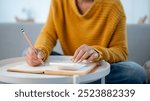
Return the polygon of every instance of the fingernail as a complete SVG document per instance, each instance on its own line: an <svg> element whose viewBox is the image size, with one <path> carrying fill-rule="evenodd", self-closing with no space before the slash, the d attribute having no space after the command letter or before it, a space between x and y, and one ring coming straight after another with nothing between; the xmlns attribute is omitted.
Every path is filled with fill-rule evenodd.
<svg viewBox="0 0 150 101"><path fill-rule="evenodd" d="M79 60L78 63L82 62L82 60Z"/></svg>
<svg viewBox="0 0 150 101"><path fill-rule="evenodd" d="M77 62L77 59L75 59L74 62Z"/></svg>

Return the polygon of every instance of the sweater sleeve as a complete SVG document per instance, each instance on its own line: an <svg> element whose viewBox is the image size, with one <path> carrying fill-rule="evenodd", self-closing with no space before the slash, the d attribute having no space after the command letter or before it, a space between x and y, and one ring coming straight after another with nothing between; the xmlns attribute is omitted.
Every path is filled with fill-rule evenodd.
<svg viewBox="0 0 150 101"><path fill-rule="evenodd" d="M100 59L103 59L109 62L109 63L113 63L117 62L124 61L128 58L128 51L127 44L126 29L126 18L124 15L120 20L112 37L110 41L110 45L109 43L108 47L103 47L96 45L92 47L98 50L98 51L102 53L102 58Z"/></svg>
<svg viewBox="0 0 150 101"><path fill-rule="evenodd" d="M57 35L55 29L53 17L54 11L54 3L53 3L54 1L52 0L49 13L48 18L43 28L42 29L42 30L37 39L35 43L35 48L39 49L45 53L46 55L45 59L43 60L46 60L51 52L53 48L56 44L57 39Z"/></svg>

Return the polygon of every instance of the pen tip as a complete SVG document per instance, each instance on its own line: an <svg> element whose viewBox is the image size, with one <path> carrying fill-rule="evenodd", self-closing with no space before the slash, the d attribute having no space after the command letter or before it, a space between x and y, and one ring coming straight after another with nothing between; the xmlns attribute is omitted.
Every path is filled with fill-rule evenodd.
<svg viewBox="0 0 150 101"><path fill-rule="evenodd" d="M23 31L25 30L21 29L22 32L25 32Z"/></svg>

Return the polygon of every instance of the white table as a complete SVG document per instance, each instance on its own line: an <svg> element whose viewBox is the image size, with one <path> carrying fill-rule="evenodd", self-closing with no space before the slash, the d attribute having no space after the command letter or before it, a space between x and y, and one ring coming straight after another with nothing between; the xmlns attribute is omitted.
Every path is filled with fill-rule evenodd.
<svg viewBox="0 0 150 101"><path fill-rule="evenodd" d="M17 57L15 58L8 59L2 60L0 62L0 82L6 83L23 84L69 84L74 83L72 84L85 83L89 83L99 79L101 79L101 83L105 83L105 76L109 74L110 70L110 64L104 61L101 61L100 64L101 65L95 72L82 76L76 76L78 75L70 76L53 75L36 74L23 73L11 72L7 72L7 70L8 68L19 64L20 63L25 61L26 60L22 57Z"/></svg>

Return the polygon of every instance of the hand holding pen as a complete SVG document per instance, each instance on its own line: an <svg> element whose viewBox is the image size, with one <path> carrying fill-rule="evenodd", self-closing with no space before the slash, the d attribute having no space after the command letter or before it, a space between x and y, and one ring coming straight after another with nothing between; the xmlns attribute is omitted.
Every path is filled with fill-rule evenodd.
<svg viewBox="0 0 150 101"><path fill-rule="evenodd" d="M37 49L36 48L37 52L36 54L34 50L35 49L29 48L26 53L25 56L25 58L27 62L30 66L37 66L44 63L45 62L42 63L41 61L45 56L43 52Z"/></svg>
<svg viewBox="0 0 150 101"><path fill-rule="evenodd" d="M22 28L21 30L22 32L30 47L27 52L25 56L25 58L28 64L32 66L36 66L42 64L44 65L43 59L45 56L45 54L41 51L35 48L32 44L29 37L28 36L26 32L25 34L25 32Z"/></svg>

